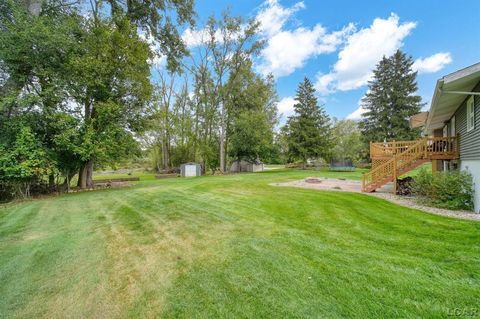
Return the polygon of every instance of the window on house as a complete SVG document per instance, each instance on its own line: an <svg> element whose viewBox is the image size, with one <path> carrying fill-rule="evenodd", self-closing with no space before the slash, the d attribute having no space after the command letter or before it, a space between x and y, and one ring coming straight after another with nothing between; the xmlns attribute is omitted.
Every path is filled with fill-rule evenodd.
<svg viewBox="0 0 480 319"><path fill-rule="evenodd" d="M474 98L472 95L467 101L467 132L468 132L474 129L475 125L475 115Z"/></svg>
<svg viewBox="0 0 480 319"><path fill-rule="evenodd" d="M456 136L456 120L455 116L453 116L450 123L451 123L451 136Z"/></svg>

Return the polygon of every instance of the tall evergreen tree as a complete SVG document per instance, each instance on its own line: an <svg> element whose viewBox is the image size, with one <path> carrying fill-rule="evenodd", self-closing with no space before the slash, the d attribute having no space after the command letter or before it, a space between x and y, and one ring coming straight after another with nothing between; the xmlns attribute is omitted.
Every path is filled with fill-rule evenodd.
<svg viewBox="0 0 480 319"><path fill-rule="evenodd" d="M368 83L369 89L362 101L362 106L366 111L360 124L364 141L378 141L398 139L399 140L408 140L417 138L421 130L409 128L409 118L418 113L423 105L420 96L416 95L417 87L416 79L417 73L412 70L412 66L413 62L412 58L399 50L397 50L395 54L390 57L383 57L374 70L374 78Z"/></svg>
<svg viewBox="0 0 480 319"><path fill-rule="evenodd" d="M287 122L286 134L288 145L288 151L291 158L300 159L305 164L309 158L329 158L330 150L332 144L330 120L323 107L319 106L315 94L315 90L313 84L308 78L304 78L303 82L301 82L297 90L295 99L297 103L294 105L295 115L290 117Z"/></svg>

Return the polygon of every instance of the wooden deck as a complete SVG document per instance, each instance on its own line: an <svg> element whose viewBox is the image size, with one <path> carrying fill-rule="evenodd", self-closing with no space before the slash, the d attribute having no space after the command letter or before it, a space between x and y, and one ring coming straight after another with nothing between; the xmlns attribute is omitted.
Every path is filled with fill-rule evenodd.
<svg viewBox="0 0 480 319"><path fill-rule="evenodd" d="M426 137L421 139L412 141L398 141L370 143L370 156L372 160L372 170L363 176L362 187L362 191L367 192L371 192L387 183L396 181L397 177L402 175L424 163L436 160L452 160L459 157L459 142L458 137Z"/></svg>
<svg viewBox="0 0 480 319"><path fill-rule="evenodd" d="M374 142L370 142L370 157L373 159L390 159L394 156L404 152L411 148L420 141L424 142L425 149L422 151L426 152L425 156L432 160L437 159L454 159L459 157L459 145L457 137L427 137L419 140L409 141Z"/></svg>

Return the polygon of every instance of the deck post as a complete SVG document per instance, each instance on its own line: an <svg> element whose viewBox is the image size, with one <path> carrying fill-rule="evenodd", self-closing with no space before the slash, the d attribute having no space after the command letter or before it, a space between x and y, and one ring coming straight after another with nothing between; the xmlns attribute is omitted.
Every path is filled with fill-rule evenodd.
<svg viewBox="0 0 480 319"><path fill-rule="evenodd" d="M394 155L393 166L393 194L396 195L397 191L397 159L396 155Z"/></svg>

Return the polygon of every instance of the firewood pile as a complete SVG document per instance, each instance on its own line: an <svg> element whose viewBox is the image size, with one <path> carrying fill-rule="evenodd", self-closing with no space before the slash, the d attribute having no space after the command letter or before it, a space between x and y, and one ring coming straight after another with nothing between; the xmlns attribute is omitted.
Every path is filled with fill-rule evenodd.
<svg viewBox="0 0 480 319"><path fill-rule="evenodd" d="M397 180L397 195L406 196L412 196L413 194L412 186L413 184L414 179L411 177L405 177L405 178Z"/></svg>

